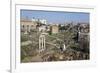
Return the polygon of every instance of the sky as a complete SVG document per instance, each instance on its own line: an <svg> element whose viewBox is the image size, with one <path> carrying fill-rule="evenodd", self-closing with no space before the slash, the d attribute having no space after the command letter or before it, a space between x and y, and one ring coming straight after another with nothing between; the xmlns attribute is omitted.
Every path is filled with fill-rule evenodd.
<svg viewBox="0 0 100 73"><path fill-rule="evenodd" d="M54 11L44 11L40 10L42 11L38 10L21 10L20 14L21 16L21 18L26 18L30 19L34 18L39 19L46 19L48 23L59 23L72 22L78 23L79 22L85 23L89 23L90 14L89 13L77 12L66 12L56 11L58 12Z"/></svg>

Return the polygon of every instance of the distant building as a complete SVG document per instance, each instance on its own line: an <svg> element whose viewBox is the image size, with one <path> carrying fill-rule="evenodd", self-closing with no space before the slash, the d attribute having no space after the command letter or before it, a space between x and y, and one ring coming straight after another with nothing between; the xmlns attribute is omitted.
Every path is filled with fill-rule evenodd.
<svg viewBox="0 0 100 73"><path fill-rule="evenodd" d="M43 24L47 24L47 20L43 19L42 19L39 21Z"/></svg>
<svg viewBox="0 0 100 73"><path fill-rule="evenodd" d="M47 24L47 20L43 19L39 19L33 18L32 21L34 22L38 22L42 24Z"/></svg>
<svg viewBox="0 0 100 73"><path fill-rule="evenodd" d="M30 21L32 20L25 19L21 19L20 23L21 25L21 31L26 32L30 32L32 30L36 29L37 23L35 22Z"/></svg>
<svg viewBox="0 0 100 73"><path fill-rule="evenodd" d="M46 26L43 25L38 27L39 32L45 32L46 30Z"/></svg>
<svg viewBox="0 0 100 73"><path fill-rule="evenodd" d="M59 32L59 30L58 25L51 25L51 33L55 33L54 34Z"/></svg>

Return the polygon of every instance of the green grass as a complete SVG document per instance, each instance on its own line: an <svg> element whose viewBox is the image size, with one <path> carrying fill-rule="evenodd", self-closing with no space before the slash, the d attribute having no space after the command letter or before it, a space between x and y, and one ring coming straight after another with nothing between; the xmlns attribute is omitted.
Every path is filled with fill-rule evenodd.
<svg viewBox="0 0 100 73"><path fill-rule="evenodd" d="M29 41L28 40L28 36L26 35L21 35L21 42Z"/></svg>

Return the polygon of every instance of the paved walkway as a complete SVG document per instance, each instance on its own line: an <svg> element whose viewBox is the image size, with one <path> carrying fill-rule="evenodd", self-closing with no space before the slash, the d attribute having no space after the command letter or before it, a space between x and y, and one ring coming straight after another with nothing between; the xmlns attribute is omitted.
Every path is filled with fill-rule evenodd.
<svg viewBox="0 0 100 73"><path fill-rule="evenodd" d="M39 42L32 41L34 42L30 41L24 41L26 42L22 42L21 45L21 46L25 46L30 44L35 43L37 44Z"/></svg>
<svg viewBox="0 0 100 73"><path fill-rule="evenodd" d="M42 56L36 55L38 56L31 57L33 58L29 61L34 62L42 62L44 60L40 57Z"/></svg>
<svg viewBox="0 0 100 73"><path fill-rule="evenodd" d="M32 43L31 41L24 41L26 42L22 42L21 45L22 46L28 45Z"/></svg>

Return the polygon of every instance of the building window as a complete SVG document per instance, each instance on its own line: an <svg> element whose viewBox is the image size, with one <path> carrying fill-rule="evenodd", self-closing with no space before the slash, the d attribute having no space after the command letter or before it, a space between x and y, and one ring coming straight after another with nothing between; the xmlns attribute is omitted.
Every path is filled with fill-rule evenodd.
<svg viewBox="0 0 100 73"><path fill-rule="evenodd" d="M33 25L30 26L33 27Z"/></svg>
<svg viewBox="0 0 100 73"><path fill-rule="evenodd" d="M26 26L22 25L23 28Z"/></svg>
<svg viewBox="0 0 100 73"><path fill-rule="evenodd" d="M29 27L29 25L26 26Z"/></svg>

